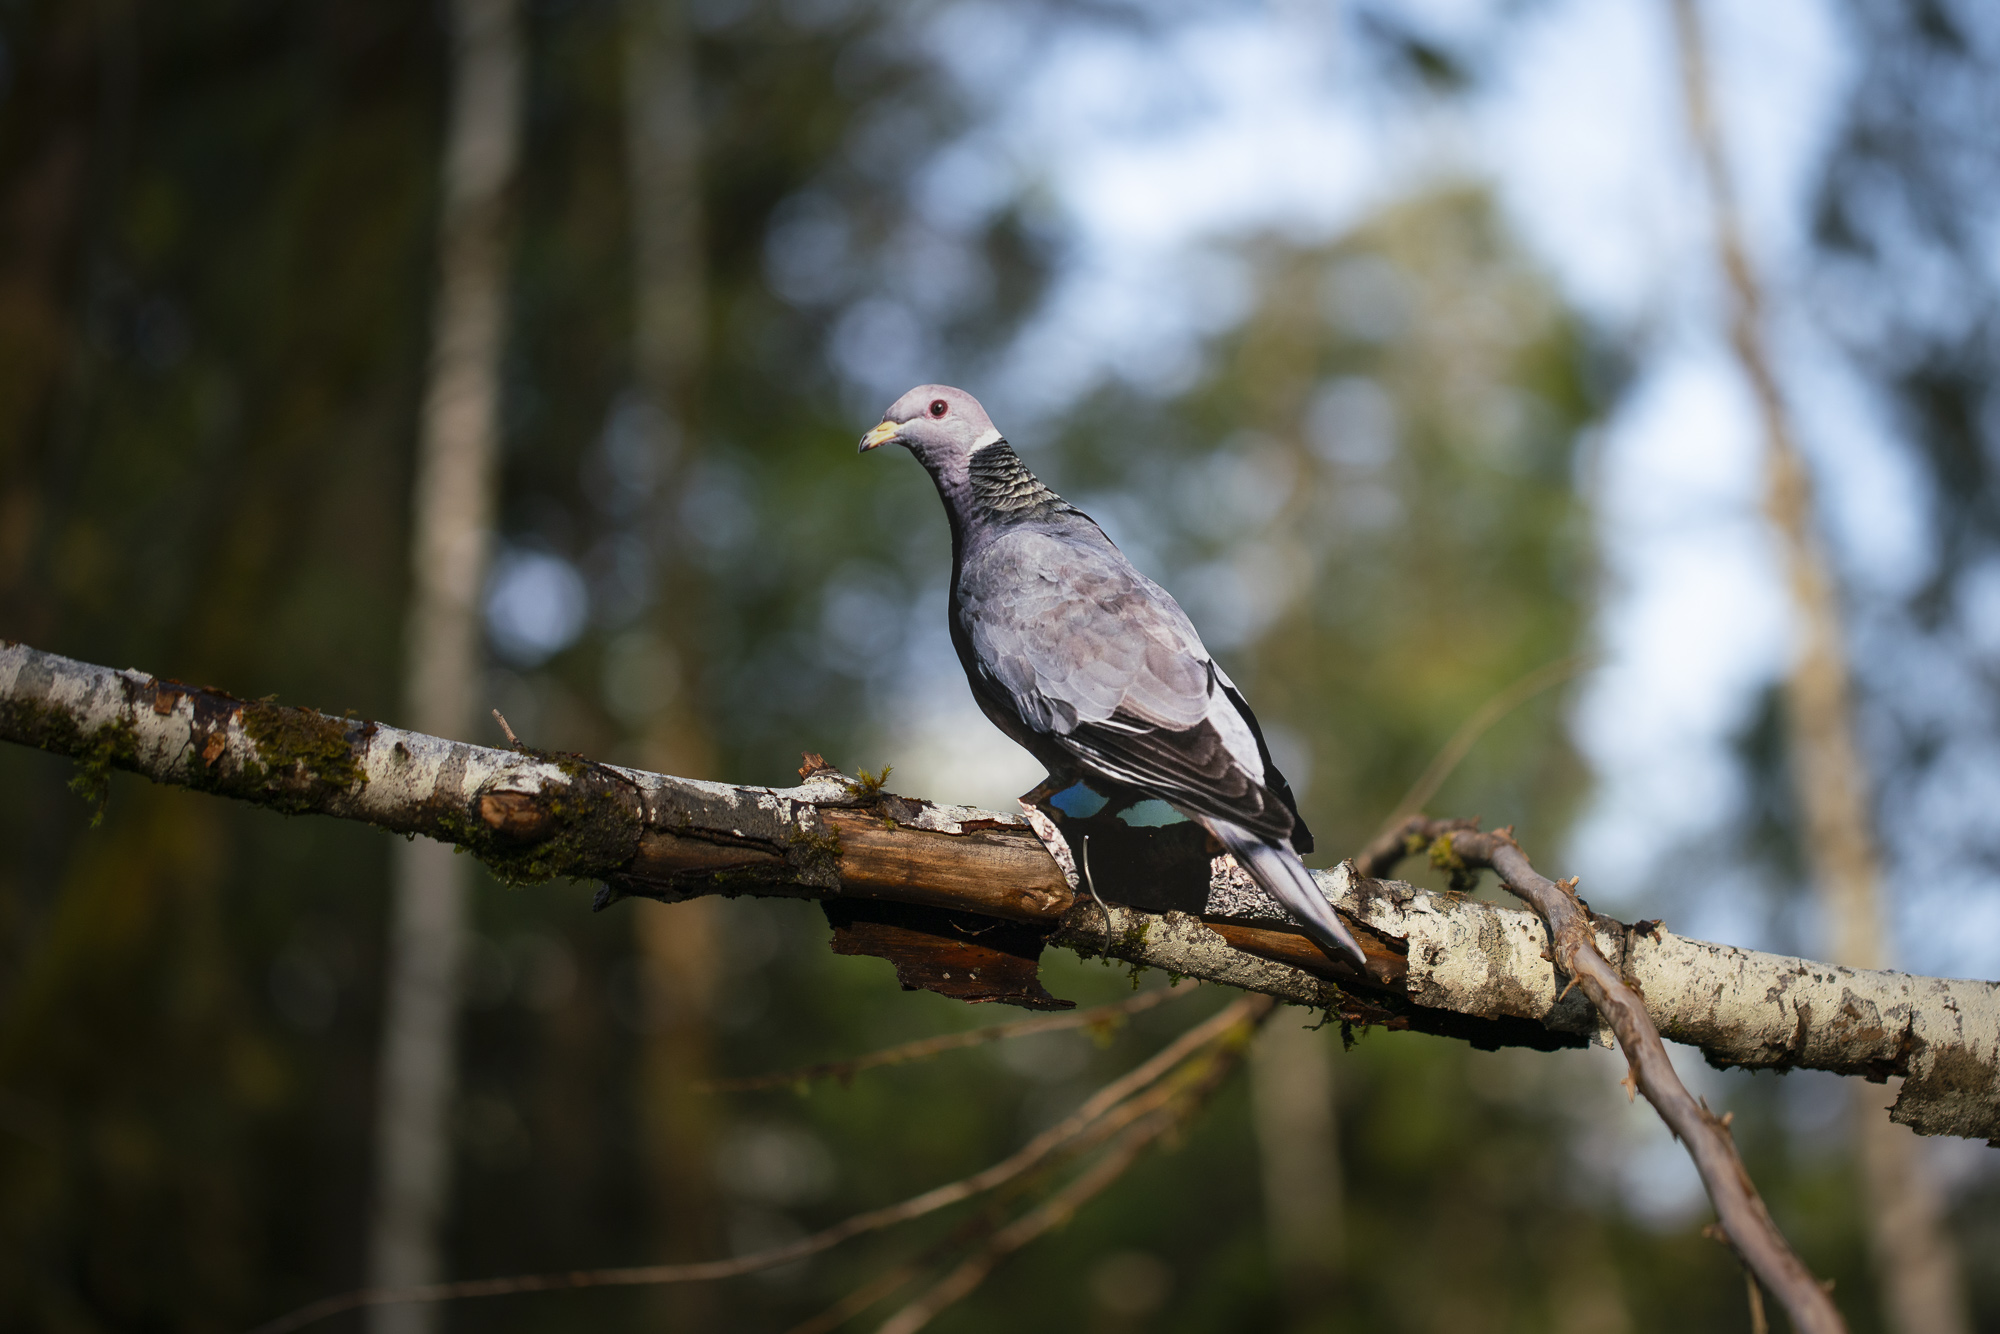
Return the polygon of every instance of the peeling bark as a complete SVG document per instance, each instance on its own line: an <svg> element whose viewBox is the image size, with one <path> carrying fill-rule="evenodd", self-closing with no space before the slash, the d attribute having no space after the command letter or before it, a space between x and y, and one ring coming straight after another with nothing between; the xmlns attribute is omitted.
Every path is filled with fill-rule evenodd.
<svg viewBox="0 0 2000 1334"><path fill-rule="evenodd" d="M1074 1002L1055 998L1041 984L1037 971L1046 933L1037 925L904 903L822 899L822 907L834 931L832 949L835 954L879 956L893 963L904 990L927 990L971 1003L1001 1002L1037 1010L1074 1009Z"/></svg>
<svg viewBox="0 0 2000 1334"><path fill-rule="evenodd" d="M563 877L603 880L602 905L630 894L665 899L744 894L915 903L1043 926L1049 944L1324 1009L1349 1022L1449 1034L1485 1047L1578 1045L1601 1034L1598 1018L1579 990L1564 997L1541 921L1531 912L1362 876L1347 864L1318 878L1369 949L1367 974L1319 954L1226 858L1215 862L1204 900L1190 911L1148 912L1077 896L1023 817L871 793L830 769L787 789L692 781L538 752L496 750L226 695L11 645L0 648L0 738L78 758L86 779L117 769L294 813L315 812L457 844L516 882ZM1876 1080L1905 1077L1891 1117L1921 1132L2000 1140L2000 984L1848 968L1679 937L1654 923L1627 925L1593 913L1598 948L1638 992L1663 1036L1698 1047L1716 1066L1819 1069Z"/></svg>

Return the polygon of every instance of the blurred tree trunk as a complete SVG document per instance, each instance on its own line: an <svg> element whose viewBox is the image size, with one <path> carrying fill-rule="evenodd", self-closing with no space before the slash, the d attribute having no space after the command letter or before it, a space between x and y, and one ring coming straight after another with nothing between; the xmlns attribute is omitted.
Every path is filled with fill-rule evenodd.
<svg viewBox="0 0 2000 1334"><path fill-rule="evenodd" d="M693 421L705 339L698 110L691 45L680 0L627 0L625 19L626 146L635 294L633 355L635 390L659 478L650 532L657 574L651 641L658 702L646 724L641 751L649 768L713 778L713 743L698 708L698 648L691 631L701 623L699 582L678 532L694 437ZM647 903L631 919L643 965L644 1032L637 1092L641 1155L648 1175L655 1243L662 1260L706 1258L723 1250L714 1168L714 1099L698 1090L711 1071L716 903L699 899L671 906ZM675 1330L716 1328L719 1315L717 1293L703 1284L658 1289L649 1299Z"/></svg>
<svg viewBox="0 0 2000 1334"><path fill-rule="evenodd" d="M492 539L501 407L500 367L506 326L509 192L518 150L523 56L516 0L455 0L450 9L453 88L444 145L438 279L429 385L423 407L413 492L412 593L406 636L405 710L410 726L443 736L468 737L476 726L476 692L481 664L480 596ZM393 862L389 962L377 1105L376 1201L369 1256L370 1282L386 1287L441 1279L441 1231L450 1190L451 1118L456 1069L454 1038L458 966L464 946L468 863L443 844L420 839L397 845ZM374 1308L369 1326L379 1334L415 1334L435 1327L438 1307L411 1305Z"/></svg>
<svg viewBox="0 0 2000 1334"><path fill-rule="evenodd" d="M10 48L9 131L0 143L0 240L0 627L24 638L48 633L52 602L43 590L46 534L45 459L36 457L37 442L45 454L53 453L55 405L66 396L60 387L77 362L70 288L88 229L78 224L89 215L93 148L101 152L103 106L111 100L100 85L111 76L102 67L117 19L81 3L55 10L33 40Z"/></svg>
<svg viewBox="0 0 2000 1334"><path fill-rule="evenodd" d="M1881 870L1866 775L1853 727L1852 692L1838 592L1829 559L1815 527L1811 482L1765 339L1763 297L1742 233L1710 89L1697 0L1673 0L1689 125L1714 202L1716 243L1731 302L1729 339L1756 400L1765 439L1766 511L1780 538L1801 637L1787 682L1786 705L1792 779L1803 827L1798 832L1812 882L1826 914L1828 957L1836 963L1871 969L1887 965L1886 925L1880 903ZM1944 1225L1942 1195L1912 1131L1886 1120L1882 1090L1858 1082L1850 1096L1866 1200L1870 1244L1888 1327L1900 1334L1970 1334L1969 1316L1954 1240Z"/></svg>
<svg viewBox="0 0 2000 1334"><path fill-rule="evenodd" d="M1263 1027L1251 1059L1251 1089L1270 1259L1283 1294L1289 1328L1317 1328L1338 1286L1343 1250L1343 1200L1332 1061L1324 1035L1283 1017ZM1283 445L1300 477L1311 476L1312 460L1299 429L1314 384L1321 336L1313 282L1272 283L1259 324L1255 349L1240 362L1247 398L1262 411L1257 424ZM1299 486L1268 532L1298 559L1303 559L1302 513L1310 503L1307 488Z"/></svg>
<svg viewBox="0 0 2000 1334"><path fill-rule="evenodd" d="M1254 1121L1259 1153L1268 1244L1286 1304L1291 1328L1318 1328L1338 1289L1343 1260L1342 1178L1339 1151L1335 1075L1327 1035L1286 1014L1265 1026L1256 1043L1251 1066Z"/></svg>

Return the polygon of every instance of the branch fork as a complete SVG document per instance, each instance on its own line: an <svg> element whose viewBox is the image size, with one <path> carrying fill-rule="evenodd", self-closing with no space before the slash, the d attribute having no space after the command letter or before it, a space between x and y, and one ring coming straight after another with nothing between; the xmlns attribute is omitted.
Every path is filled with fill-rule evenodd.
<svg viewBox="0 0 2000 1334"><path fill-rule="evenodd" d="M1497 873L1504 888L1532 906L1547 925L1558 966L1583 988L1593 1005L1612 1027L1628 1061L1626 1087L1644 1095L1690 1152L1719 1218L1719 1228L1745 1264L1783 1302L1797 1329L1807 1334L1837 1334L1847 1326L1828 1294L1778 1230L1750 1180L1733 1143L1728 1117L1719 1117L1687 1091L1674 1070L1658 1030L1640 996L1600 950L1591 913L1576 893L1576 877L1557 883L1537 873L1508 828L1483 834L1463 821L1445 822L1413 817L1401 828L1396 847L1451 839L1450 854L1468 867L1488 867Z"/></svg>

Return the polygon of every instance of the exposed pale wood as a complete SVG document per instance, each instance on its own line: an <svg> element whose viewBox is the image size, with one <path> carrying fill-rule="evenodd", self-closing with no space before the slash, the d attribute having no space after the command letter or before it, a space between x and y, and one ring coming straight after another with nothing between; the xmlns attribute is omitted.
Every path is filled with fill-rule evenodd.
<svg viewBox="0 0 2000 1334"><path fill-rule="evenodd" d="M648 830L641 835L634 861L627 866L627 875L631 881L671 884L688 875L709 876L725 872L770 871L781 873L786 861L782 855L766 847L738 842L725 842L661 830Z"/></svg>
<svg viewBox="0 0 2000 1334"><path fill-rule="evenodd" d="M1355 933L1369 961L1365 973L1356 970L1347 958L1331 956L1305 937L1292 931L1244 926L1227 922L1204 922L1207 927L1227 941L1232 948L1306 972L1329 981L1365 987L1387 987L1399 985L1409 969L1405 954L1387 946L1380 935L1363 930Z"/></svg>
<svg viewBox="0 0 2000 1334"><path fill-rule="evenodd" d="M977 912L1023 921L1052 921L1069 908L1074 897L1058 868L1034 835L1024 827L977 829L954 834L903 828L871 813L835 809L823 812L822 821L839 838L838 870L843 892Z"/></svg>

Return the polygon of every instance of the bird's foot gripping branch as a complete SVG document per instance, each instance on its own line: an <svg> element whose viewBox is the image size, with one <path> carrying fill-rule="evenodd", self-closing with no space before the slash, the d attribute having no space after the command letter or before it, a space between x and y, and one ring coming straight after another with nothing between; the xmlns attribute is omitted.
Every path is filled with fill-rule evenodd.
<svg viewBox="0 0 2000 1334"><path fill-rule="evenodd" d="M1173 899L1140 906L1079 896L1023 817L905 799L812 764L793 788L704 783L527 750L486 748L91 665L9 643L0 647L0 738L76 758L83 787L99 795L113 768L295 814L318 813L457 844L515 882L563 877L603 881L600 906L625 896L776 895L822 899L847 950L892 957L904 982L970 998L1055 1007L1033 974L1044 943L1327 1010L1347 1022L1452 1034L1485 1046L1569 1046L1610 1032L1632 1060L1636 1082L1696 1156L1730 1237L1806 1329L1839 1329L1837 1316L1768 1222L1719 1121L1685 1093L1666 1058L1661 1036L1697 1045L1713 1063L1906 1079L1893 1116L1925 1133L2000 1138L2000 984L1850 969L1679 938L1655 923L1631 927L1590 912L1568 887L1542 878L1506 833L1419 819L1318 882L1361 944L1365 967L1323 953L1225 857ZM1448 869L1492 868L1534 914L1380 879L1401 856L1428 849Z"/></svg>

